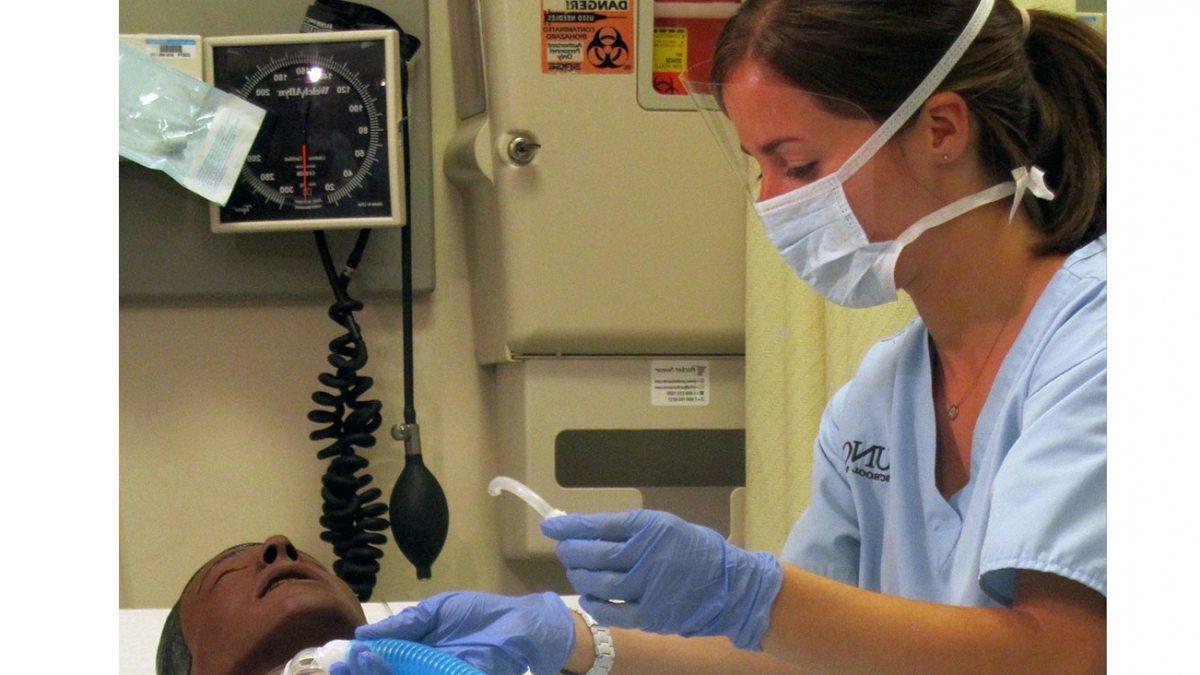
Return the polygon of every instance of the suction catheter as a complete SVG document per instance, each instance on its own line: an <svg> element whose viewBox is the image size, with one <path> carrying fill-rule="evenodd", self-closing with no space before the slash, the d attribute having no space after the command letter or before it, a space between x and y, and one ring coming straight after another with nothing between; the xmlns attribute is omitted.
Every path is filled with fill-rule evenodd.
<svg viewBox="0 0 1200 675"><path fill-rule="evenodd" d="M565 511L554 508L544 499L535 492L517 480L502 475L491 480L488 486L488 494L494 497L499 496L502 491L507 491L523 500L544 519L567 515Z"/></svg>

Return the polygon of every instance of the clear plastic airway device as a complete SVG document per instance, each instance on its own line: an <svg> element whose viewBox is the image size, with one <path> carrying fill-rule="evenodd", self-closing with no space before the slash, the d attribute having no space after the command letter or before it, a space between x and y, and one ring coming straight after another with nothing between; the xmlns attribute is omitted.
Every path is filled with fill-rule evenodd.
<svg viewBox="0 0 1200 675"><path fill-rule="evenodd" d="M507 491L522 499L544 519L567 515L566 512L552 507L542 497L520 482L506 476L500 476L493 479L488 485L488 494L494 497L499 496L502 491Z"/></svg>
<svg viewBox="0 0 1200 675"><path fill-rule="evenodd" d="M481 671L449 654L422 644L394 639L364 640L369 650L382 658L393 675L416 675L420 674L451 675L484 675ZM343 640L334 640L323 646L303 650L280 669L270 675L327 675L335 663L343 662L353 641Z"/></svg>

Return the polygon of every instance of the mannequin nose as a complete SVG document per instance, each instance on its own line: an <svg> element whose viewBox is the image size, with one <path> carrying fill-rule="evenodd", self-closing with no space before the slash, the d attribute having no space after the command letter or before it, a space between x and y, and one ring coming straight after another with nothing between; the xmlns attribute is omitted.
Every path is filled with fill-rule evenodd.
<svg viewBox="0 0 1200 675"><path fill-rule="evenodd" d="M283 535L275 535L265 540L262 553L262 562L269 566L276 562L297 561L299 558L297 550L291 542Z"/></svg>

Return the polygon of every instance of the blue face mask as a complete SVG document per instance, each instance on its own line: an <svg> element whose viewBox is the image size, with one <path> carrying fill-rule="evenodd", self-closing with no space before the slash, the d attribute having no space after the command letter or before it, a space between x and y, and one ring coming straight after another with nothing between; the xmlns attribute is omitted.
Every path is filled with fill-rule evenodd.
<svg viewBox="0 0 1200 675"><path fill-rule="evenodd" d="M1026 188L1041 199L1053 199L1054 195L1045 185L1043 172L1035 166L1031 171L1023 167L1013 170L1014 180L962 198L912 224L894 240L870 243L848 202L837 173L817 182L755 205L769 238L794 271L827 300L846 307L864 308L896 301L895 269L901 250L924 232L979 207L1015 194L1011 220Z"/></svg>

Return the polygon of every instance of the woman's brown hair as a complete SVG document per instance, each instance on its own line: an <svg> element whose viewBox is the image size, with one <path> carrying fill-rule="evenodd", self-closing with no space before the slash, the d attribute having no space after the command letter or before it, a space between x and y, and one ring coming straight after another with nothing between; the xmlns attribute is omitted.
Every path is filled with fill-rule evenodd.
<svg viewBox="0 0 1200 675"><path fill-rule="evenodd" d="M1028 35L1017 7L1009 0L997 0L981 32L938 89L962 95L977 122L981 161L998 181L1008 180L1014 167L1034 165L1046 170L1047 181L1058 197L1051 202L1025 196L1025 204L1043 238L1039 253L1069 253L1106 233L1106 43L1099 33L1073 18L1048 11L1031 10ZM714 54L712 79L721 83L743 58L765 65L803 90L852 102L881 123L908 97L961 32L979 3L975 0L746 0L724 28Z"/></svg>

